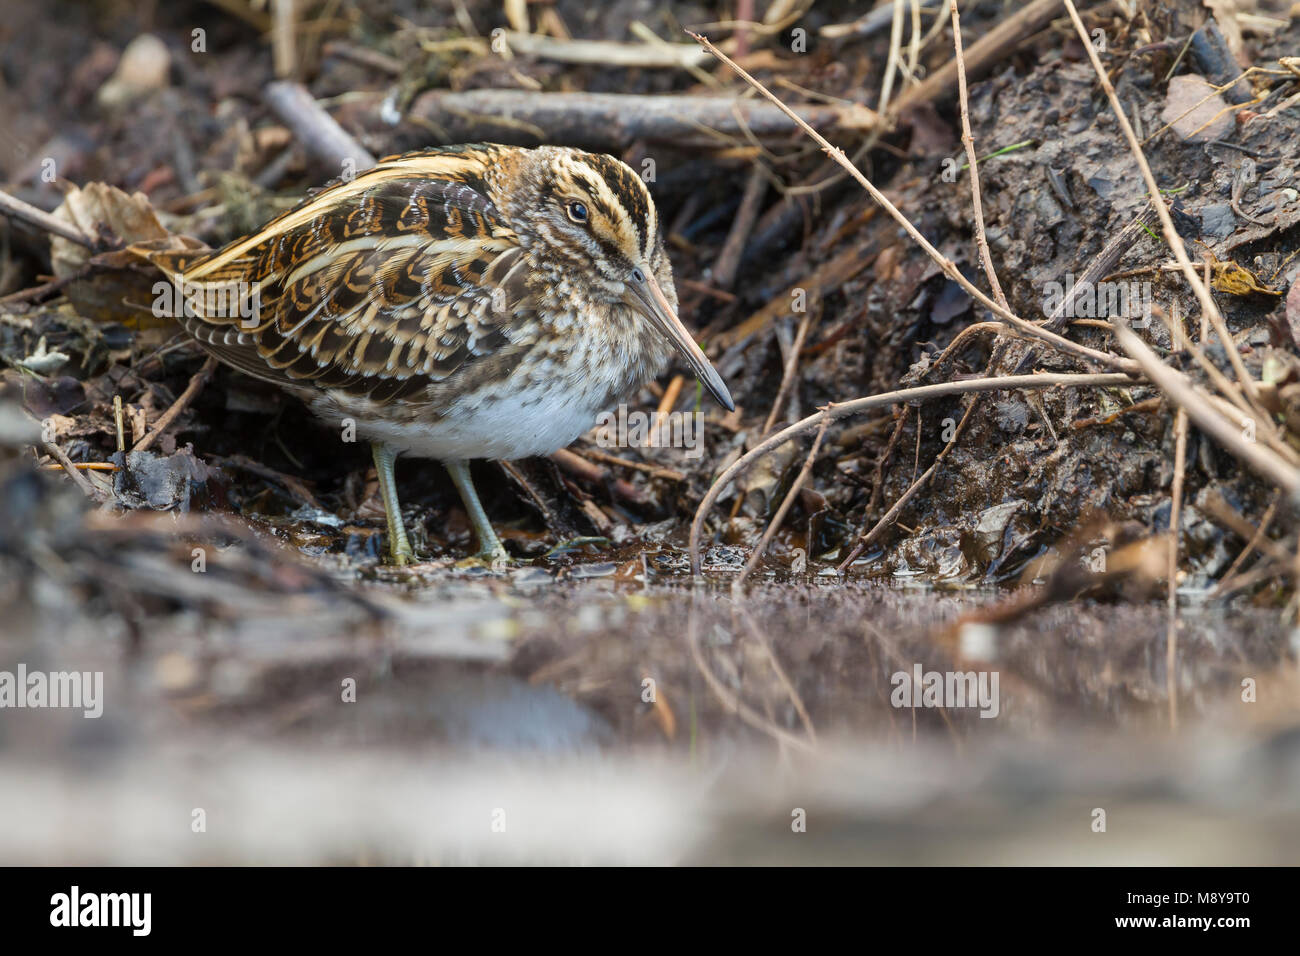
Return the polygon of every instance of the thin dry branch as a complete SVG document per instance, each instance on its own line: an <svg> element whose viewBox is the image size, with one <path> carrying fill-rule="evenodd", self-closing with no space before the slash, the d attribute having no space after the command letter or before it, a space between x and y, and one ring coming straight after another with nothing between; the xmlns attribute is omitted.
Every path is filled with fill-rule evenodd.
<svg viewBox="0 0 1300 956"><path fill-rule="evenodd" d="M765 436L770 432L785 405L795 381L799 356L804 346L814 312L810 309L806 311L799 325L786 361L777 395L760 434Z"/></svg>
<svg viewBox="0 0 1300 956"><path fill-rule="evenodd" d="M1258 414L1247 400L1243 392L1210 361L1198 345L1186 340L1186 335L1180 323L1162 309L1152 308L1152 313L1164 324L1174 342L1182 342L1182 350L1190 354L1212 383L1228 398L1227 402L1212 394L1206 395L1208 400L1231 418L1239 418L1244 415L1259 423ZM1293 465L1300 465L1300 455L1283 438L1272 425L1271 421L1266 421L1264 428L1259 429L1259 434L1274 452ZM1207 338L1206 320L1202 315L1200 338L1202 342Z"/></svg>
<svg viewBox="0 0 1300 956"><path fill-rule="evenodd" d="M1139 370L1133 362L1112 354L1092 349L1045 330L1022 318L986 295L965 277L954 263L937 250L920 232L905 215L852 164L842 150L834 146L758 81L722 52L705 37L692 33L693 37L715 56L732 68L750 85L787 115L822 147L834 161L843 167L940 267L945 274L985 307L1027 337L1046 342L1058 350L1106 367L1135 373Z"/></svg>
<svg viewBox="0 0 1300 956"><path fill-rule="evenodd" d="M1165 364L1137 335L1121 322L1114 322L1113 327L1117 342L1125 352L1138 362L1151 380L1178 406L1186 410L1193 423L1210 437L1262 476L1292 495L1300 494L1300 470L1293 467L1268 447L1244 436L1251 422L1244 420L1235 424L1215 409L1208 396L1201 394L1186 376Z"/></svg>
<svg viewBox="0 0 1300 956"><path fill-rule="evenodd" d="M788 136L797 127L784 113L758 100L727 95L694 96L487 89L463 91L429 90L417 96L408 113L413 119L436 125L451 142L470 142L487 138L501 142L532 144L543 141L621 150L637 139L686 143L701 141L706 135L715 145L718 136L737 137L748 134L763 140ZM797 114L816 128L862 132L880 125L876 112L858 104L801 104ZM355 107L357 123L377 116L382 93L351 100L343 109Z"/></svg>
<svg viewBox="0 0 1300 956"><path fill-rule="evenodd" d="M868 547L890 526L895 522L908 502L927 485L941 464L955 447L978 404L979 396L974 396L966 409L951 438L940 451L931 465L922 475L915 479L909 487L877 522L867 534L861 536L851 552L837 567L837 572L843 574L852 563ZM920 430L918 424L918 439Z"/></svg>
<svg viewBox="0 0 1300 956"><path fill-rule="evenodd" d="M1255 410L1262 427L1272 427L1258 403L1254 381L1245 367L1234 341L1206 283L1197 272L1176 229L1132 126L1072 0L1062 0L1080 38L1100 83L1107 96L1118 123L1128 143L1160 220L1164 236L1206 316L1218 334L1248 399Z"/></svg>
<svg viewBox="0 0 1300 956"><path fill-rule="evenodd" d="M216 368L217 360L213 357L209 357L196 373L191 378L185 390L157 421L152 429L133 446L133 451L146 451L193 400L200 392Z"/></svg>
<svg viewBox="0 0 1300 956"><path fill-rule="evenodd" d="M1002 307L1010 310L999 281L991 257L985 229L977 158L970 124L967 85L961 35L959 4L953 3L951 7L951 16L959 97L959 108L962 130L961 139L967 155L974 218L975 236L980 260L994 296Z"/></svg>
<svg viewBox="0 0 1300 956"><path fill-rule="evenodd" d="M760 560L772 538L783 522L809 475L821 446L827 427L832 419L823 411L821 425L804 464L740 574L732 586L738 589Z"/></svg>
<svg viewBox="0 0 1300 956"><path fill-rule="evenodd" d="M718 498L734 479L745 472L760 458L789 441L820 427L824 417L834 420L877 408L905 402L917 402L950 395L1025 388L1040 389L1059 385L1101 387L1133 385L1133 378L1123 373L1074 374L1056 373L1031 374L946 382L898 390L865 397L842 403L833 403L766 439L735 462L715 480L696 511L690 533L690 549L692 572L699 573L700 565L699 544L705 518Z"/></svg>
<svg viewBox="0 0 1300 956"><path fill-rule="evenodd" d="M966 58L966 64L972 74L981 73L999 63L1027 37L1034 33L1051 20L1056 7L1056 0L1034 0L1003 19L972 45ZM939 101L950 94L957 78L957 66L955 61L950 61L927 77L922 83L909 89L894 102L891 112L898 115L922 102Z"/></svg>
<svg viewBox="0 0 1300 956"><path fill-rule="evenodd" d="M1283 494L1276 491L1274 497L1261 519L1259 524L1243 548L1223 575L1210 596L1211 599L1219 598L1232 590L1242 564L1255 552L1266 553L1261 545L1277 512Z"/></svg>
<svg viewBox="0 0 1300 956"><path fill-rule="evenodd" d="M997 276L987 241L978 169L978 161L970 125L968 95L965 72L958 5L954 3L950 8L958 86L963 145L967 156L971 187L975 237L980 260L994 296L1000 305L1010 309ZM855 559L895 521L907 503L927 485L942 462L956 446L979 403L979 396L972 396L953 435L928 469L918 477L868 533L860 537L853 549L837 569L842 574Z"/></svg>
<svg viewBox="0 0 1300 956"><path fill-rule="evenodd" d="M262 94L272 110L289 128L303 147L311 156L327 166L345 171L349 162L353 172L360 172L376 164L376 157L363 147L328 114L302 84L293 81L282 80L269 83Z"/></svg>
<svg viewBox="0 0 1300 956"><path fill-rule="evenodd" d="M717 287L729 291L733 286L745 247L753 231L753 227L768 186L767 173L757 162L751 171L732 225L714 265L712 278Z"/></svg>
<svg viewBox="0 0 1300 956"><path fill-rule="evenodd" d="M707 60L707 55L691 44L662 42L657 44L578 39L558 39L544 35L507 30L502 32L501 37L514 53L559 62L578 64L593 64L607 67L684 69L698 66Z"/></svg>
<svg viewBox="0 0 1300 956"><path fill-rule="evenodd" d="M101 501L103 497L90 482L78 469L63 450L53 442L44 442L44 448L59 462L63 470L85 495L92 500Z"/></svg>
<svg viewBox="0 0 1300 956"><path fill-rule="evenodd" d="M95 242L71 224L26 202L0 190L0 214L26 222L43 230L88 248L95 249Z"/></svg>

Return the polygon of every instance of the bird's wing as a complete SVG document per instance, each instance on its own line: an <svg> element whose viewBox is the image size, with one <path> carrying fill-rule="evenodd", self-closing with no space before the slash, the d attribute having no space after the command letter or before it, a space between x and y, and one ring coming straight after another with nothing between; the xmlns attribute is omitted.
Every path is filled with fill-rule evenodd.
<svg viewBox="0 0 1300 956"><path fill-rule="evenodd" d="M267 224L262 230L200 260L156 256L153 260L171 276L183 305L175 316L207 350L231 366L284 387L335 388L382 403L420 397L455 374L494 377L530 346L535 330L526 259L515 235L489 197L484 177L502 147L475 146L393 156L351 180L335 184Z"/></svg>

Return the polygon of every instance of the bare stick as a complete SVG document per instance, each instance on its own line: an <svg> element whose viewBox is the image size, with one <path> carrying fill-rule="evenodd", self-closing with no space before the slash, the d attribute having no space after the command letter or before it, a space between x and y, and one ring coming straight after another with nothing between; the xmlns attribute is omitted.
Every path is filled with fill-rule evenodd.
<svg viewBox="0 0 1300 956"><path fill-rule="evenodd" d="M46 449L59 463L65 472L85 495L93 500L98 501L102 500L102 496L69 458L66 453L53 442L44 442L43 445Z"/></svg>
<svg viewBox="0 0 1300 956"><path fill-rule="evenodd" d="M824 437L825 431L832 419L823 411L821 424L812 447L799 473L740 574L733 584L733 588L739 588L761 558L769 542L781 525L811 471Z"/></svg>
<svg viewBox="0 0 1300 956"><path fill-rule="evenodd" d="M1202 349L1190 341L1182 341L1183 349L1191 355L1209 379L1230 401L1223 403L1229 407L1229 418L1237 418L1244 415L1259 423L1258 413L1251 405L1242 391L1215 366L1205 355ZM1278 435L1268 420L1263 428L1259 429L1260 434L1274 451L1293 465L1300 465L1300 455ZM1156 315L1166 327L1175 342L1186 338L1180 322L1165 313L1163 309L1154 308L1151 313ZM1206 318L1202 314L1200 339L1203 343L1208 336ZM1220 401L1216 396L1208 395L1216 403Z"/></svg>
<svg viewBox="0 0 1300 956"><path fill-rule="evenodd" d="M1033 0L1002 20L972 45L967 62L972 73L980 73L1005 60L1008 53L1052 18L1057 0ZM891 112L897 115L922 102L941 100L953 88L957 70L956 63L951 61L932 73L920 84L909 89L895 101Z"/></svg>
<svg viewBox="0 0 1300 956"><path fill-rule="evenodd" d="M994 295L1000 305L1009 309L1007 301L996 274L986 236L977 158L970 126L968 99L958 6L955 2L951 7L951 14L962 130L962 140L968 159L976 240L979 257ZM862 552L894 522L908 502L926 486L942 462L955 447L979 402L979 397L975 396L969 403L952 437L939 453L930 467L918 477L868 533L860 537L856 545L836 570L842 574Z"/></svg>
<svg viewBox="0 0 1300 956"><path fill-rule="evenodd" d="M1261 475L1292 495L1300 494L1300 472L1263 444L1248 440L1243 435L1244 422L1235 424L1217 411L1206 395L1200 394L1184 374L1168 366L1133 332L1120 321L1113 324L1116 340L1126 353L1139 363L1150 379L1177 405L1186 410L1192 422L1210 437Z"/></svg>
<svg viewBox="0 0 1300 956"><path fill-rule="evenodd" d="M277 77L285 78L292 77L296 71L297 61L295 41L296 15L294 0L273 0L272 6L273 24L272 47L274 68Z"/></svg>
<svg viewBox="0 0 1300 956"><path fill-rule="evenodd" d="M1248 542L1224 574L1210 595L1211 599L1222 597L1232 589L1231 585L1241 566L1256 551L1265 552L1261 545L1274 518L1282 498L1281 492L1276 492L1261 520L1258 527L1251 536Z"/></svg>
<svg viewBox="0 0 1300 956"><path fill-rule="evenodd" d="M1147 233L1148 227L1155 224L1159 216L1151 204L1145 210L1110 239L1079 277L1044 324L1054 332L1063 329L1069 320L1075 303L1081 296L1109 273L1113 267L1141 236Z"/></svg>
<svg viewBox="0 0 1300 956"><path fill-rule="evenodd" d="M767 435L774 425L792 388L797 371L799 354L803 348L813 313L809 310L805 312L798 329L785 365L782 378L777 395L760 434Z"/></svg>
<svg viewBox="0 0 1300 956"><path fill-rule="evenodd" d="M872 492L865 513L869 515L875 513L882 497L884 484L884 472L892 458L910 413L912 406L902 405L895 414L895 425L883 453L877 461L873 479Z"/></svg>
<svg viewBox="0 0 1300 956"><path fill-rule="evenodd" d="M3 305L37 299L57 291L72 282L84 277L87 270L84 266L75 273L61 278L55 279L43 284L9 294L0 298L0 305Z"/></svg>
<svg viewBox="0 0 1300 956"><path fill-rule="evenodd" d="M567 63L600 65L606 67L651 68L679 68L698 67L708 56L692 44L663 42L658 44L629 43L579 39L556 39L545 35L506 30L501 35L512 51L518 54Z"/></svg>
<svg viewBox="0 0 1300 956"><path fill-rule="evenodd" d="M753 225L768 187L766 171L756 162L744 189L741 202L713 269L713 280L720 289L731 289L747 242L752 235Z"/></svg>
<svg viewBox="0 0 1300 956"><path fill-rule="evenodd" d="M1132 362L1115 355L1092 349L1045 330L1023 319L986 295L967 279L956 266L932 245L897 207L864 176L848 159L842 150L834 146L760 83L740 67L703 36L691 34L706 49L737 72L745 81L784 112L825 150L834 161L843 167L940 267L945 274L985 307L1028 337L1043 340L1059 350L1110 368L1136 372L1138 367Z"/></svg>
<svg viewBox="0 0 1300 956"><path fill-rule="evenodd" d="M95 249L95 242L73 225L22 200L0 191L0 212L11 218L19 219L48 232L90 249Z"/></svg>
<svg viewBox="0 0 1300 956"><path fill-rule="evenodd" d="M1167 589L1167 606L1168 612L1166 662L1166 685L1171 729L1177 729L1178 710L1177 705L1177 576L1179 549L1179 531L1181 520L1188 426L1188 418L1185 409L1179 409L1175 423L1176 443L1170 524L1171 540L1170 544Z"/></svg>
<svg viewBox="0 0 1300 956"><path fill-rule="evenodd" d="M975 236L980 258L994 296L1000 305L1009 310L1007 301L999 282L993 265L985 231L977 158L970 126L967 89L958 4L951 4L951 14L962 130L962 140L967 156L969 169L975 227Z"/></svg>
<svg viewBox="0 0 1300 956"><path fill-rule="evenodd" d="M1164 237L1203 310L1218 335L1248 398L1256 410L1258 419L1268 420L1259 408L1254 381L1246 369L1233 339L1205 283L1197 273L1187 253L1183 242L1175 227L1136 135L1072 0L1062 0L1074 25L1101 85L1109 100L1118 123L1126 138L1160 219Z"/></svg>
<svg viewBox="0 0 1300 956"><path fill-rule="evenodd" d="M665 389L657 409L658 417L662 418L674 410L685 384L685 375L676 374Z"/></svg>
<svg viewBox="0 0 1300 956"><path fill-rule="evenodd" d="M376 158L363 147L328 114L302 84L285 79L268 83L263 92L264 98L275 113L291 130L307 152L320 162L328 166L341 169L350 162L355 173L375 166Z"/></svg>
<svg viewBox="0 0 1300 956"><path fill-rule="evenodd" d="M873 409L905 402L916 402L949 395L1024 388L1037 389L1053 387L1058 385L1099 387L1133 385L1133 379L1125 373L1080 374L1043 373L1030 375L996 377L947 382L898 390L865 397L842 403L833 403L766 439L735 462L715 480L696 511L690 532L690 550L693 574L699 572L699 544L705 518L722 492L734 479L748 470L758 459L784 444L819 427L825 417L834 420Z"/></svg>
<svg viewBox="0 0 1300 956"><path fill-rule="evenodd" d="M134 445L132 451L143 451L148 449L165 430L194 399L208 380L216 366L217 362L216 357L209 357L204 364L191 378L185 390L157 421L154 428L150 431Z"/></svg>
<svg viewBox="0 0 1300 956"><path fill-rule="evenodd" d="M645 496L640 489L623 478L611 476L604 466L589 461L581 455L568 449L559 449L549 456L552 461L566 471L594 484L609 486L611 491L622 498L640 504L645 504ZM521 472L516 475L521 484L529 484Z"/></svg>
<svg viewBox="0 0 1300 956"><path fill-rule="evenodd" d="M687 480L687 476L679 471L650 463L625 459L589 446L582 448L582 456L588 459L609 464L613 466L627 468L643 472L652 476L675 482L683 482Z"/></svg>
<svg viewBox="0 0 1300 956"><path fill-rule="evenodd" d="M621 149L638 139L683 144L751 134L762 141L788 136L797 128L784 113L759 100L726 95L698 96L483 89L464 91L429 90L416 96L408 113L414 120L435 123L452 142L470 142L487 138L512 143L561 142L574 145ZM873 110L857 104L799 104L798 115L815 127L860 133L879 126L879 118ZM376 123L383 94L372 94L341 104L339 110L355 117L356 122Z"/></svg>
<svg viewBox="0 0 1300 956"><path fill-rule="evenodd" d="M920 490L926 486L944 460L955 446L978 404L979 398L977 395L970 403L957 426L952 437L938 454L929 468L920 476L913 481L911 485L869 532L861 537L851 552L837 567L837 573L843 574L852 562L888 528L894 523L905 506Z"/></svg>
<svg viewBox="0 0 1300 956"><path fill-rule="evenodd" d="M104 462L77 462L72 464L77 470L82 472L89 471L99 471L114 472L120 469L118 466L112 463ZM56 471L61 472L65 470L62 464L54 463L43 465L41 470Z"/></svg>
<svg viewBox="0 0 1300 956"><path fill-rule="evenodd" d="M1215 523L1227 529L1244 540L1253 539L1257 530L1236 508L1227 501L1219 491L1214 490L1205 496L1203 501L1204 511ZM1292 564L1293 556L1284 544L1264 536L1257 541L1259 552L1280 565Z"/></svg>

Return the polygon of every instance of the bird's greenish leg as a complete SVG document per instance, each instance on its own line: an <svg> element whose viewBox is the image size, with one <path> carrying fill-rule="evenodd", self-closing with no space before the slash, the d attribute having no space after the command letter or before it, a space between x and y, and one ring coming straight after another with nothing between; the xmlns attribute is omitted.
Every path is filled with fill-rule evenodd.
<svg viewBox="0 0 1300 956"><path fill-rule="evenodd" d="M407 536L402 517L395 484L394 469L396 454L393 449L379 442L372 442L372 452L378 478L380 491L387 517L391 563L399 567L413 561L413 552Z"/></svg>
<svg viewBox="0 0 1300 956"><path fill-rule="evenodd" d="M473 484L468 460L449 460L444 464L457 488L472 524L479 546L479 551L475 557L488 564L509 563L510 557L497 536L480 501Z"/></svg>

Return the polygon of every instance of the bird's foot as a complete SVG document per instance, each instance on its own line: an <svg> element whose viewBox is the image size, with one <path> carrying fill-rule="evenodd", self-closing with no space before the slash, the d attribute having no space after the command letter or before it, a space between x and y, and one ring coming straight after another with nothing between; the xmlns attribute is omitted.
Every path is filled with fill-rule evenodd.
<svg viewBox="0 0 1300 956"><path fill-rule="evenodd" d="M393 542L389 550L389 566L402 567L415 563L415 556L408 542L403 541L401 542Z"/></svg>
<svg viewBox="0 0 1300 956"><path fill-rule="evenodd" d="M498 541L496 548L486 548L469 557L456 562L453 567L459 570L472 569L482 569L497 573L503 573L520 562L513 558Z"/></svg>

